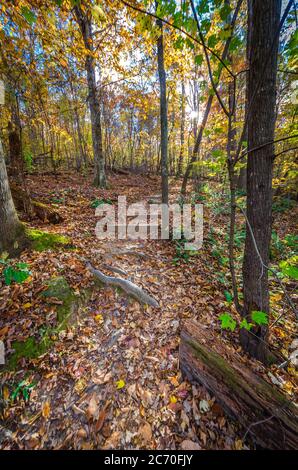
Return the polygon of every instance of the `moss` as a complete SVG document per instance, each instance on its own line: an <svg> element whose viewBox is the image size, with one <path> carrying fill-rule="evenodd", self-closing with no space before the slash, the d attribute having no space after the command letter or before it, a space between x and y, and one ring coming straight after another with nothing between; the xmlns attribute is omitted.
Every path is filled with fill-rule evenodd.
<svg viewBox="0 0 298 470"><path fill-rule="evenodd" d="M69 238L65 236L59 234L46 232L39 230L28 228L26 228L26 234L27 238L31 241L31 245L34 250L39 251L44 251L48 249L55 248L58 246L62 246L66 247L71 246L71 242Z"/></svg>
<svg viewBox="0 0 298 470"><path fill-rule="evenodd" d="M42 293L43 298L44 297L54 297L58 299L63 301L67 299L68 297L72 295L72 290L69 285L67 281L63 276L58 276L60 277L54 277L49 280L45 283L47 287Z"/></svg>
<svg viewBox="0 0 298 470"><path fill-rule="evenodd" d="M231 387L231 390L237 390L237 393L247 401L252 400L248 395L245 389L245 379L236 372L228 363L225 359L218 354L191 340L188 340L187 343L192 349L195 355L203 361L201 362L208 364L208 367L213 368L215 375L221 375L226 383ZM284 406L284 404L288 402L285 396L261 378L256 376L256 380L254 386L259 394L270 400L270 397L274 397L280 406Z"/></svg>
<svg viewBox="0 0 298 470"><path fill-rule="evenodd" d="M17 341L12 344L12 348L14 351L8 362L8 369L13 369L17 368L19 359L24 358L32 359L38 357L46 352L54 342L54 337L61 331L65 329L70 325L74 325L77 319L77 315L81 307L89 301L92 291L91 289L87 289L79 296L75 295L75 294L64 277L55 277L46 282L47 289L40 294L46 298L54 297L62 301L63 303L57 307L57 326L54 328L45 328L41 340L37 341L35 337L29 337L26 341L20 342Z"/></svg>
<svg viewBox="0 0 298 470"><path fill-rule="evenodd" d="M14 351L8 362L8 369L16 369L19 359L24 358L36 358L45 353L47 350L51 342L49 337L45 338L40 342L37 342L34 337L30 337L25 341L16 341L12 343L12 348Z"/></svg>

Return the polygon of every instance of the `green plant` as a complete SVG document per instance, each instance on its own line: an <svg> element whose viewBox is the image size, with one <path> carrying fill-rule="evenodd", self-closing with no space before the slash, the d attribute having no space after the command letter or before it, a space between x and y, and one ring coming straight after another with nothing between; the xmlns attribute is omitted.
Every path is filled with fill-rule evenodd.
<svg viewBox="0 0 298 470"><path fill-rule="evenodd" d="M243 328L249 331L254 326L268 325L268 316L266 312L260 311L251 311L251 322L248 322L246 318L242 319L240 322L232 317L230 313L226 312L218 317L221 322L221 326L222 329L234 331L238 325L239 329Z"/></svg>
<svg viewBox="0 0 298 470"><path fill-rule="evenodd" d="M298 280L298 256L294 256L290 258L279 263L279 268L280 268L283 275L283 276L291 278L295 280Z"/></svg>
<svg viewBox="0 0 298 470"><path fill-rule="evenodd" d="M188 262L190 258L190 254L188 250L185 250L185 241L183 238L179 240L175 240L175 256L173 259L173 264L176 265L183 261L187 263Z"/></svg>
<svg viewBox="0 0 298 470"><path fill-rule="evenodd" d="M272 207L272 211L276 213L282 213L293 207L295 205L295 201L287 197L279 197L273 202Z"/></svg>
<svg viewBox="0 0 298 470"><path fill-rule="evenodd" d="M6 285L11 285L12 282L21 283L25 281L31 274L26 263L18 262L20 263L14 263L10 260L1 258L0 263L5 265L6 266L3 270L2 274L4 278L4 281Z"/></svg>
<svg viewBox="0 0 298 470"><path fill-rule="evenodd" d="M34 384L33 383L27 384L28 383L24 380L19 383L14 390L11 395L11 400L14 402L18 397L22 397L27 403L29 400L31 391L34 386Z"/></svg>
<svg viewBox="0 0 298 470"><path fill-rule="evenodd" d="M92 201L90 205L92 207L90 208L95 208L99 207L99 206L104 204L108 204L112 205L114 203L109 199L101 198L103 199L96 199Z"/></svg>
<svg viewBox="0 0 298 470"><path fill-rule="evenodd" d="M30 150L25 149L24 153L23 155L26 168L29 172L31 172L33 168L33 156Z"/></svg>

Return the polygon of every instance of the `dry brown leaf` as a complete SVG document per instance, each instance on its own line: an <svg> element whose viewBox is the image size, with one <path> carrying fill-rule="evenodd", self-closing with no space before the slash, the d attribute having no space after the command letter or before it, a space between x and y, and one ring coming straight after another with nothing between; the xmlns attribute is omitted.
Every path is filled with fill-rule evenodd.
<svg viewBox="0 0 298 470"><path fill-rule="evenodd" d="M88 418L89 419L96 419L98 416L98 406L97 401L94 395L91 398L86 411L86 415Z"/></svg>
<svg viewBox="0 0 298 470"><path fill-rule="evenodd" d="M201 450L201 446L197 443L193 441L186 439L188 440L184 440L181 444L181 449L184 450Z"/></svg>
<svg viewBox="0 0 298 470"><path fill-rule="evenodd" d="M144 442L144 443L148 443L151 441L152 437L152 430L151 426L147 421L145 424L140 427L138 432Z"/></svg>

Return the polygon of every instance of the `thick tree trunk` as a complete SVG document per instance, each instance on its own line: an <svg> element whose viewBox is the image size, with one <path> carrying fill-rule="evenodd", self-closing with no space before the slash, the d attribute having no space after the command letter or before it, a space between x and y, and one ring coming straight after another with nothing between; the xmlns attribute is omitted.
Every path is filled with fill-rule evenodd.
<svg viewBox="0 0 298 470"><path fill-rule="evenodd" d="M250 38L248 96L248 150L274 140L276 93L277 60L279 37L278 31L280 18L281 0L249 0L249 30ZM256 243L263 262L267 267L269 260L269 250L271 235L272 199L272 173L274 149L274 145L268 145L247 154L247 216L255 241L250 233L250 229L247 225L243 269L244 316L249 318L252 311L261 311L269 313L269 299L268 276L267 270L262 264L255 248ZM241 330L240 339L243 349L259 360L266 362L267 348L266 343L268 327L259 327L250 332L244 329Z"/></svg>
<svg viewBox="0 0 298 470"><path fill-rule="evenodd" d="M88 12L84 14L80 6L76 6L74 8L81 31L86 49L92 53L86 57L85 66L87 74L88 89L89 95L89 104L91 119L94 162L94 185L102 188L106 187L105 164L102 140L101 117L100 101L99 100L96 88L96 84L95 69L93 53L93 46L91 22Z"/></svg>
<svg viewBox="0 0 298 470"><path fill-rule="evenodd" d="M0 255L3 251L7 251L9 254L13 254L19 250L22 246L24 233L24 229L18 218L12 198L8 180L2 145L0 140Z"/></svg>
<svg viewBox="0 0 298 470"><path fill-rule="evenodd" d="M157 25L160 29L160 35L157 41L158 69L160 88L160 115L161 137L161 167L162 189L162 204L168 204L168 127L167 108L166 85L166 77L164 65L164 55L163 32L163 25L161 20L157 20ZM156 9L157 9L159 2L156 0Z"/></svg>
<svg viewBox="0 0 298 470"><path fill-rule="evenodd" d="M242 425L244 430L260 446L270 449L298 449L298 438L297 409L293 403L285 397L282 393L260 377L242 363L234 362L228 350L224 351L227 359L222 356L223 347L221 338L217 341L209 334L204 325L200 325L192 320L187 320L182 328L180 347L180 364L183 374L202 385L214 396L228 415Z"/></svg>

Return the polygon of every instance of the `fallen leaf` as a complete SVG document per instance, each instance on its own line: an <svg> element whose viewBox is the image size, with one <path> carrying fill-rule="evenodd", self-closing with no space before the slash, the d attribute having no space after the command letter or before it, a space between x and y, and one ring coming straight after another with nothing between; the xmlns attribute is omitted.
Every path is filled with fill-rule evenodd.
<svg viewBox="0 0 298 470"><path fill-rule="evenodd" d="M209 408L210 410L209 404L207 400L201 400L199 404L199 408L201 413L204 413L209 411Z"/></svg>
<svg viewBox="0 0 298 470"><path fill-rule="evenodd" d="M188 440L184 440L181 444L181 449L184 450L201 450L201 446L197 443L193 441L186 439Z"/></svg>
<svg viewBox="0 0 298 470"><path fill-rule="evenodd" d="M89 419L92 419L97 418L98 414L98 406L97 401L94 395L91 398L86 411L86 414Z"/></svg>
<svg viewBox="0 0 298 470"><path fill-rule="evenodd" d="M122 389L125 385L125 381L121 379L120 380L116 382L117 389Z"/></svg>
<svg viewBox="0 0 298 470"><path fill-rule="evenodd" d="M152 430L151 425L147 422L142 426L140 427L138 433L141 437L144 442L144 443L148 443L151 441L152 437Z"/></svg>
<svg viewBox="0 0 298 470"><path fill-rule="evenodd" d="M50 405L51 404L47 401L43 403L42 408L42 416L46 419L48 419L50 415L51 410Z"/></svg>
<svg viewBox="0 0 298 470"><path fill-rule="evenodd" d="M241 439L237 439L239 440L236 440L234 446L235 444L235 449L238 450L242 450L243 448L243 443Z"/></svg>

